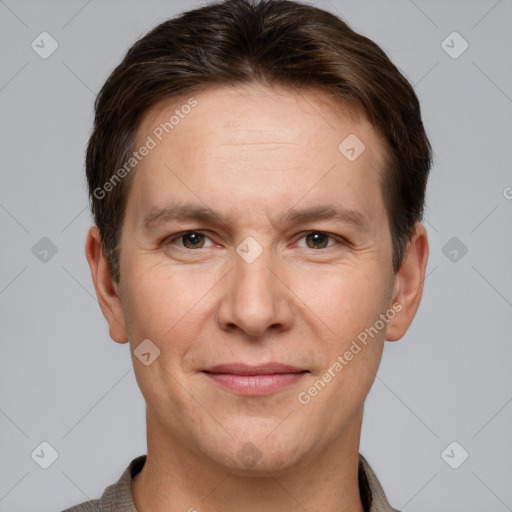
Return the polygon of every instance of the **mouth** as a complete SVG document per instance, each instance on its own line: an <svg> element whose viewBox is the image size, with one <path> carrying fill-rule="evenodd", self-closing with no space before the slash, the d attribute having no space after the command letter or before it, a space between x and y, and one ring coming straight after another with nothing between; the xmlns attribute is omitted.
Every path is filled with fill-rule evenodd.
<svg viewBox="0 0 512 512"><path fill-rule="evenodd" d="M255 366L252 366L241 363L219 365L203 370L204 374L215 383L226 389L243 396L262 396L271 394L296 383L304 377L310 371L291 366L273 362Z"/></svg>

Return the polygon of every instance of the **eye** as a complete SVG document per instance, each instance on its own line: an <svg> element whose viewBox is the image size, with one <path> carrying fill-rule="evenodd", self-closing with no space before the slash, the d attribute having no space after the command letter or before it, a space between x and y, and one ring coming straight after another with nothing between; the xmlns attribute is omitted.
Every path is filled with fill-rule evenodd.
<svg viewBox="0 0 512 512"><path fill-rule="evenodd" d="M329 239L335 242L333 236L321 231L310 231L299 240L305 239L305 245L298 244L299 246L306 247L312 249L322 249L334 245L334 243L329 244Z"/></svg>
<svg viewBox="0 0 512 512"><path fill-rule="evenodd" d="M165 241L165 245L175 245L181 249L200 249L216 245L203 233L196 231L186 231L172 236ZM324 249L331 246L336 245L336 242L343 243L339 238L321 231L309 231L298 240L297 246L315 250Z"/></svg>
<svg viewBox="0 0 512 512"><path fill-rule="evenodd" d="M177 243L178 247L188 249L199 249L205 247L206 241L210 241L209 247L213 245L207 236L199 232L195 231L189 231L187 232L180 233L172 237L166 241L166 244Z"/></svg>

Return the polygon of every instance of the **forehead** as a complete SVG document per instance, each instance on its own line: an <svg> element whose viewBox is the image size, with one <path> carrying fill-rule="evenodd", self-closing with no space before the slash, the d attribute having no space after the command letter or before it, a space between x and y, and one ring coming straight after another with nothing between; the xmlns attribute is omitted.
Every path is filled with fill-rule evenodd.
<svg viewBox="0 0 512 512"><path fill-rule="evenodd" d="M338 193L348 202L362 199L381 187L384 164L384 142L359 109L332 100L320 90L251 85L210 87L200 92L162 100L146 111L137 130L135 147L141 147L151 138L153 147L137 166L132 188L138 204L163 203L179 193L193 194L192 188L209 191L209 202L228 205L234 191L238 193L240 201L261 195L267 201L277 200L293 202L310 187L309 197Z"/></svg>
<svg viewBox="0 0 512 512"><path fill-rule="evenodd" d="M209 86L199 92L186 94L161 100L147 109L144 113L137 129L136 140L142 143L147 134L152 134L161 142L160 138L180 140L180 133L185 129L190 132L199 130L202 139L208 131L209 141L222 140L227 130L229 139L235 144L249 137L265 139L267 135L286 141L291 136L304 136L302 146L311 148L310 142L317 145L321 138L327 143L332 143L331 138L326 139L325 135L331 135L335 142L342 133L344 126L358 131L359 135L366 139L374 156L382 158L383 140L368 121L361 108L340 99L336 100L328 96L326 91L312 87L299 89L279 85L267 86L252 83L248 84ZM318 132L319 138L310 139L313 130Z"/></svg>

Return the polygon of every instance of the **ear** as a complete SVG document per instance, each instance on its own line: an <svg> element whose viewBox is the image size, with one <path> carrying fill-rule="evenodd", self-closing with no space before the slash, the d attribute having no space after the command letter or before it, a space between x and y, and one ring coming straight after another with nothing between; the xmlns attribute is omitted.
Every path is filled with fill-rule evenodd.
<svg viewBox="0 0 512 512"><path fill-rule="evenodd" d="M113 281L109 267L101 249L101 240L99 230L97 226L92 226L88 231L85 249L85 253L90 267L92 278L101 310L108 323L110 336L116 343L124 343L128 341L128 337L125 325L125 320L119 290L119 286Z"/></svg>
<svg viewBox="0 0 512 512"><path fill-rule="evenodd" d="M400 268L395 275L392 304L394 304L393 309L398 312L393 319L389 322L385 337L389 341L397 341L404 335L412 322L420 303L422 295L429 250L427 234L425 227L418 223L415 227L415 233L407 246L405 254Z"/></svg>

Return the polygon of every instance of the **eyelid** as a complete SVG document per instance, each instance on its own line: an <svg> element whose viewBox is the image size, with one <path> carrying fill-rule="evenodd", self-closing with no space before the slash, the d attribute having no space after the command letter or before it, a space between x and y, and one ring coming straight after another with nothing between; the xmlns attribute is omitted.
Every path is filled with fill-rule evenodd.
<svg viewBox="0 0 512 512"><path fill-rule="evenodd" d="M346 239L339 235L336 235L332 233L320 230L311 230L305 231L300 233L296 240L295 244L300 240L309 235L315 233L321 234L326 236L342 245L347 245L350 243ZM331 244L324 248L316 249L305 247L303 248L309 249L313 251L318 251L325 250L336 245L337 244Z"/></svg>
<svg viewBox="0 0 512 512"><path fill-rule="evenodd" d="M188 251L195 251L217 245L203 230L185 230L165 238L162 243L165 244L173 243L180 239L185 235L193 233L199 234L210 241L212 245L200 247L196 249L191 249L183 246L177 245L178 248ZM296 235L294 244L311 234L318 233L326 236L342 245L349 245L350 242L341 236L328 232L320 230L312 230L304 231ZM300 247L314 251L318 251L325 250L336 245L337 244L331 244L323 248L317 249L310 248L306 246L298 246Z"/></svg>
<svg viewBox="0 0 512 512"><path fill-rule="evenodd" d="M177 240L181 239L185 235L193 233L199 234L213 243L209 247L215 246L215 242L206 234L200 230L186 230L181 232L177 233L165 238L162 242L163 246L168 244L173 243ZM192 251L205 248L206 247L201 247L197 249L192 249L182 246L177 245L177 247L188 251Z"/></svg>

